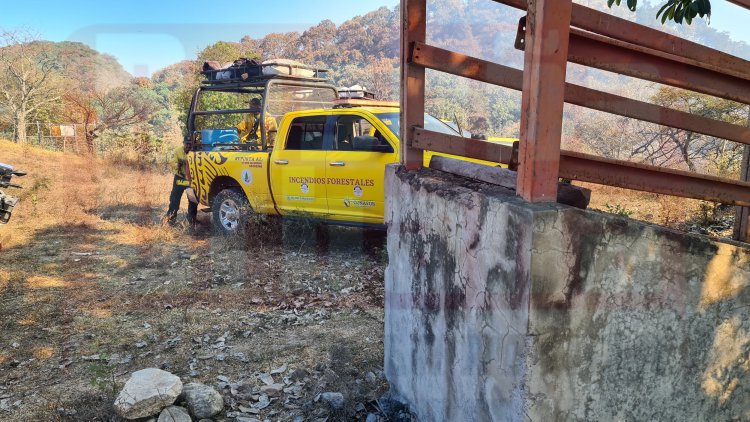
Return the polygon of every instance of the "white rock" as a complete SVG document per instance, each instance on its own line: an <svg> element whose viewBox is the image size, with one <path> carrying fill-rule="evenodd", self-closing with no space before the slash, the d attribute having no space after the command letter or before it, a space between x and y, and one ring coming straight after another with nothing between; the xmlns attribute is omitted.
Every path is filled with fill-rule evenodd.
<svg viewBox="0 0 750 422"><path fill-rule="evenodd" d="M224 406L223 398L216 390L209 386L198 383L192 383L185 385L183 391L183 397L191 414L198 419L210 418L222 411Z"/></svg>
<svg viewBox="0 0 750 422"><path fill-rule="evenodd" d="M170 406L162 411L158 419L158 422L193 422L188 412L185 408L176 406Z"/></svg>
<svg viewBox="0 0 750 422"><path fill-rule="evenodd" d="M343 394L336 392L325 392L320 395L321 399L329 404L333 409L338 410L343 409L345 402L345 398L344 400Z"/></svg>
<svg viewBox="0 0 750 422"><path fill-rule="evenodd" d="M173 404L182 391L183 387L181 380L176 376L168 372L154 368L147 368L133 373L116 399L114 405L119 414L126 419L135 419L142 418L157 414L166 407Z"/></svg>

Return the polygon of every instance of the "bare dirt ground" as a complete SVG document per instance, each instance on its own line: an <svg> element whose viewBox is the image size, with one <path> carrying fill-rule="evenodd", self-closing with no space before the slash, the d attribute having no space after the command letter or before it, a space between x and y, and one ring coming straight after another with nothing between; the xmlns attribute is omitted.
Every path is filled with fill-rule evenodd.
<svg viewBox="0 0 750 422"><path fill-rule="evenodd" d="M0 228L0 420L20 421L39 420L119 420L111 407L116 394L133 371L149 367L161 368L180 376L184 382L202 382L220 390L227 405L217 421L245 414L261 420L291 420L300 415L307 420L363 420L369 412L377 413L378 398L388 388L383 376L383 272L386 258L383 235L352 229L334 228L318 229L312 224L271 222L259 227L253 242L239 242L212 235L208 215L203 215L197 233L162 225L159 218L165 210L171 181L170 174L19 146L0 140L0 160L30 172L19 180L25 189L8 192L23 197L9 225ZM316 397L323 392L341 392L346 400L344 410L334 410ZM269 376L286 387L279 397L267 397L257 393Z"/></svg>

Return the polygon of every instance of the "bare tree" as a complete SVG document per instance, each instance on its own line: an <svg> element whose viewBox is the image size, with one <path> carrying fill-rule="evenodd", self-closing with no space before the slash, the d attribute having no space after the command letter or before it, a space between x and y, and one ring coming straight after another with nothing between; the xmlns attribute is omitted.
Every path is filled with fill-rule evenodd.
<svg viewBox="0 0 750 422"><path fill-rule="evenodd" d="M43 44L37 42L28 31L18 31L1 31L0 36L0 105L10 112L14 128L14 142L26 142L26 127L27 119L45 105L61 100L54 75L57 69L56 63Z"/></svg>
<svg viewBox="0 0 750 422"><path fill-rule="evenodd" d="M95 153L95 141L105 130L120 130L146 123L159 111L159 105L157 101L149 96L149 92L135 81L131 86L115 88L108 91L104 91L92 89L84 90L72 90L65 95L64 99L74 119L84 126L87 149L91 153Z"/></svg>
<svg viewBox="0 0 750 422"><path fill-rule="evenodd" d="M693 132L641 122L636 125L632 155L652 164L662 166L677 166L684 163L690 171L696 171L699 165L714 167L720 162L727 168L732 167L739 159L739 146L723 140ZM746 119L747 114L745 105L718 98L679 89L663 87L651 98L655 104L701 116L736 124L743 125Z"/></svg>

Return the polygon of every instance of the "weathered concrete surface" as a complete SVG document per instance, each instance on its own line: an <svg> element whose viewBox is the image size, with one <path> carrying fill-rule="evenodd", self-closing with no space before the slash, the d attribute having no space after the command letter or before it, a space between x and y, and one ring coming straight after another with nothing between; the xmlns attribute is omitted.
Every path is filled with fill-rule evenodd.
<svg viewBox="0 0 750 422"><path fill-rule="evenodd" d="M390 168L386 175L389 264L386 277L385 370L394 391L406 400L422 420L534 421L571 420L750 420L750 251L741 247L675 232L608 215L557 205L528 205L501 188L426 169L414 174Z"/></svg>

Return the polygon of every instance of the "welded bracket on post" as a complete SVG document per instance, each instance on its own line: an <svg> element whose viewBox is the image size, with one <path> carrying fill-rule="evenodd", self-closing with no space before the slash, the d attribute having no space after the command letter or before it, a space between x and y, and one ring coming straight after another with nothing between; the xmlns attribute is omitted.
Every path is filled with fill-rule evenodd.
<svg viewBox="0 0 750 422"><path fill-rule="evenodd" d="M422 168L423 158L423 150L411 147L414 136L414 128L424 126L425 68L421 66L413 64L411 57L415 54L414 49L417 42L424 43L426 39L426 0L401 0L401 86L400 113L401 163L409 170Z"/></svg>
<svg viewBox="0 0 750 422"><path fill-rule="evenodd" d="M524 63L521 126L520 162L517 191L518 195L530 202L551 202L556 201L560 160L560 149L566 73L572 4L572 0L537 0L529 2L526 33L524 45L525 53Z"/></svg>

